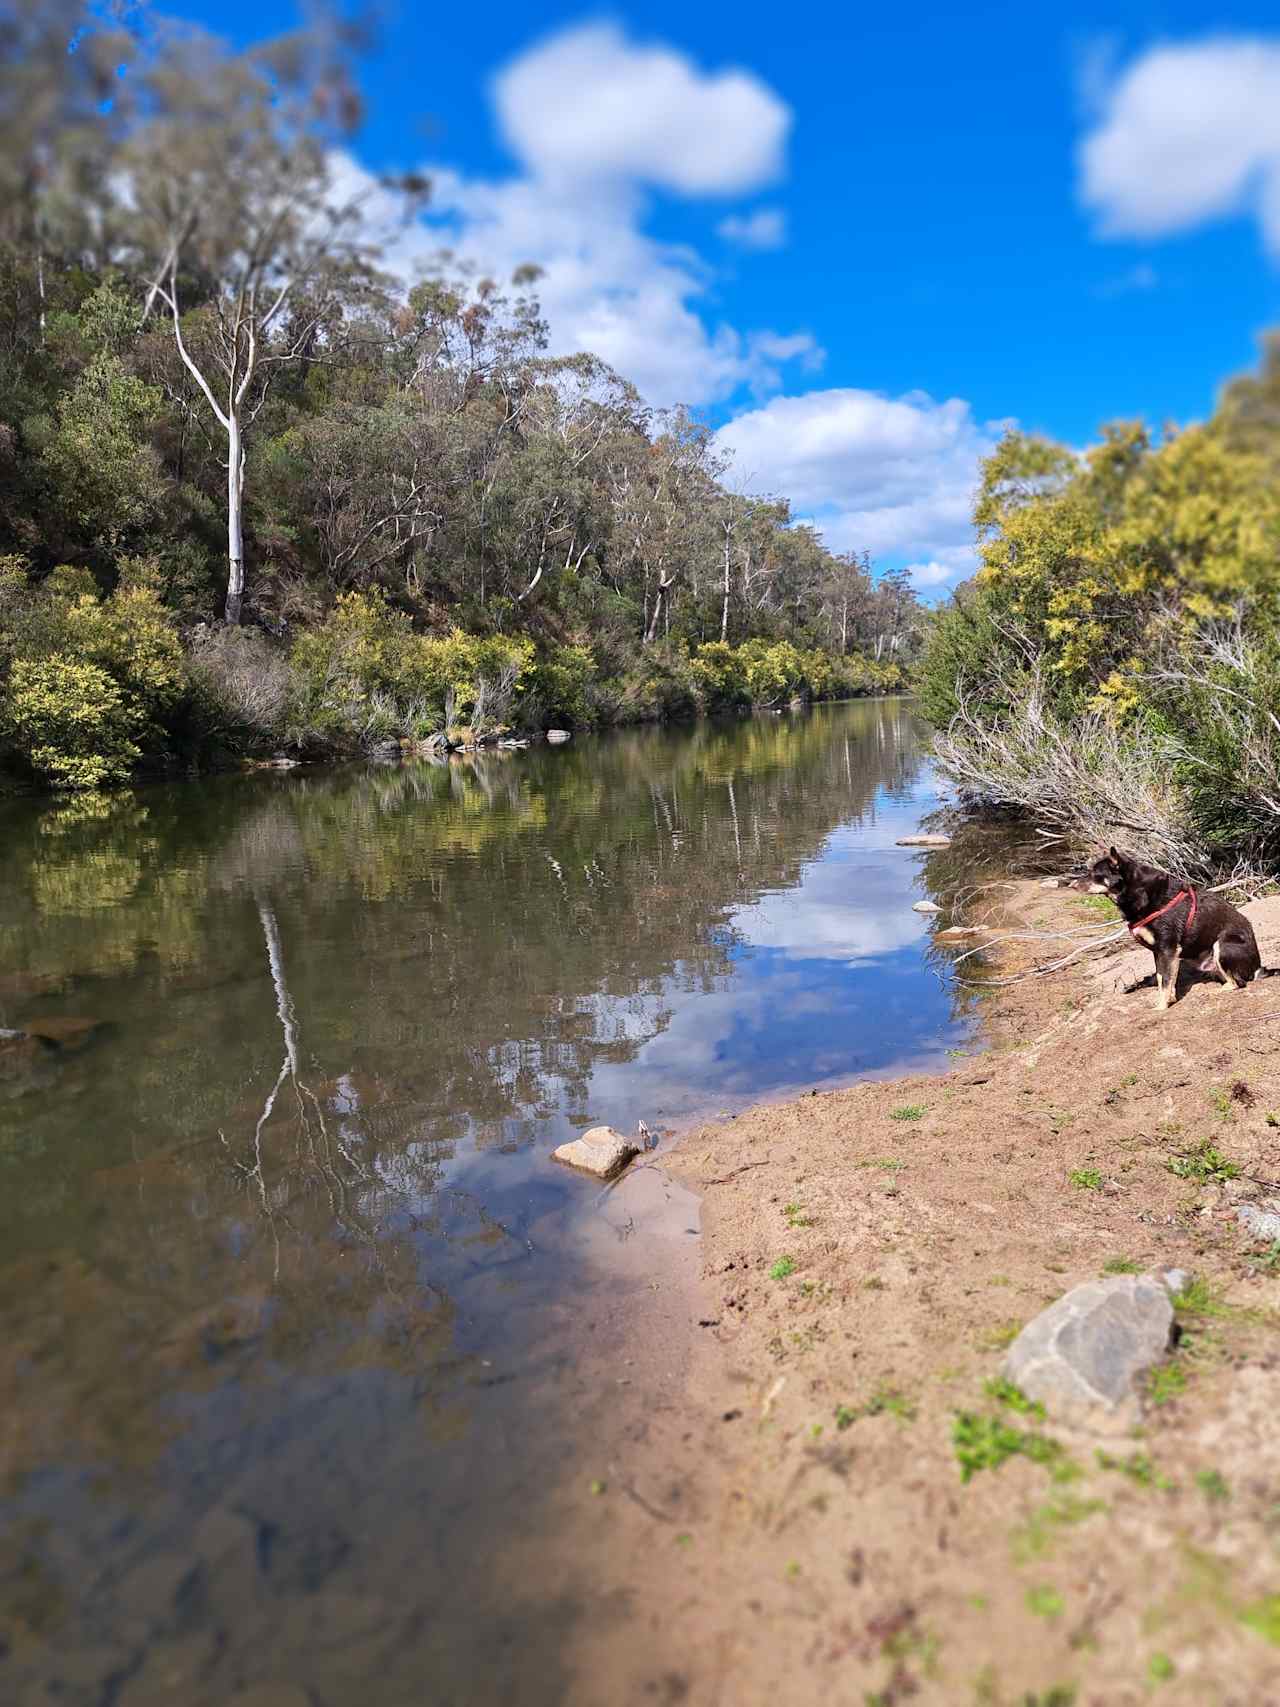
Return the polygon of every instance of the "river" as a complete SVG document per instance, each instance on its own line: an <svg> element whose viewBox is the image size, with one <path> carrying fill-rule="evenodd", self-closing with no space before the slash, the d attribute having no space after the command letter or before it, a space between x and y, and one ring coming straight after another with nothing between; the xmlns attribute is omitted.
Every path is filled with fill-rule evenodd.
<svg viewBox="0 0 1280 1707"><path fill-rule="evenodd" d="M554 1145L598 1122L669 1134L758 1101L942 1060L971 1030L920 914L921 858L893 845L938 803L910 704L892 699L422 764L217 778L83 800L6 802L0 822L0 1028L48 1028L50 1039L0 1045L0 1697L13 1702L313 1705L513 1702L509 1676L538 1674L520 1700L555 1702L556 1609L538 1598L539 1548L556 1548L554 1507L541 1495L589 1415L582 1396L581 1339L623 1275L635 1213L548 1159ZM696 1249L696 1206L648 1172L674 1263ZM525 1579L515 1596L501 1561L517 1535Z"/></svg>

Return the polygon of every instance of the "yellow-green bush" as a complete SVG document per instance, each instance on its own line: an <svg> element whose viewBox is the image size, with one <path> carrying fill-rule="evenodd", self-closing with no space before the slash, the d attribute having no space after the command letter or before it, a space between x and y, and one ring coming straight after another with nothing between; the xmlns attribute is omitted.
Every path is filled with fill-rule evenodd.
<svg viewBox="0 0 1280 1707"><path fill-rule="evenodd" d="M457 723L484 729L503 723L533 663L534 646L526 637L474 636L456 628L444 637L416 634L409 618L376 593L359 592L341 596L324 624L300 637L293 647L294 715L302 732L333 738L406 733L421 737Z"/></svg>
<svg viewBox="0 0 1280 1707"><path fill-rule="evenodd" d="M9 728L35 768L57 787L95 789L126 780L142 752L133 736L140 732L140 720L118 684L100 665L60 656L46 659L18 659L12 667L5 700Z"/></svg>
<svg viewBox="0 0 1280 1707"><path fill-rule="evenodd" d="M184 694L186 684L181 649L171 619L154 592L146 586L123 587L103 600L84 571L59 569L39 588L29 587L11 562L4 579L3 654L10 663L0 706L0 721L19 754L57 788L96 788L123 781L149 748L161 746L163 721Z"/></svg>
<svg viewBox="0 0 1280 1707"><path fill-rule="evenodd" d="M564 645L552 648L535 664L529 679L530 716L548 725L560 724L581 725L591 721L593 709L590 691L598 674L595 658L589 646Z"/></svg>

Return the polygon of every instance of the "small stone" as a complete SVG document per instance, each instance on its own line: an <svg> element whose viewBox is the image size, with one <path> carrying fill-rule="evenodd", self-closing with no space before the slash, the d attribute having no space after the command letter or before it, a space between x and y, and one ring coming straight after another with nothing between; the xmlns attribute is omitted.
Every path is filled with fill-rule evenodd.
<svg viewBox="0 0 1280 1707"><path fill-rule="evenodd" d="M918 834L898 838L895 845L905 847L944 848L951 846L951 838L944 835Z"/></svg>
<svg viewBox="0 0 1280 1707"><path fill-rule="evenodd" d="M551 744L562 744L568 742L571 738L571 732L560 729L550 729L546 731L546 739Z"/></svg>
<svg viewBox="0 0 1280 1707"><path fill-rule="evenodd" d="M1155 1275L1137 1275L1094 1281L1077 1286L1033 1319L1012 1343L1004 1364L1004 1374L1031 1398L1040 1400L1055 1414L1113 1412L1135 1396L1137 1376L1167 1355L1173 1322L1173 1309L1168 1289Z"/></svg>
<svg viewBox="0 0 1280 1707"><path fill-rule="evenodd" d="M1165 1288L1172 1298L1186 1291L1192 1277L1188 1271L1174 1267L1164 1267L1154 1271L1154 1276Z"/></svg>
<svg viewBox="0 0 1280 1707"><path fill-rule="evenodd" d="M28 1034L60 1049L71 1051L82 1047L90 1041L100 1029L102 1022L95 1018L71 1016L49 1016L29 1021L26 1028Z"/></svg>
<svg viewBox="0 0 1280 1707"><path fill-rule="evenodd" d="M588 1131L579 1138L558 1146L553 1152L553 1159L591 1174L602 1179L610 1179L622 1170L639 1152L640 1147L636 1140L625 1137L609 1126L599 1126Z"/></svg>
<svg viewBox="0 0 1280 1707"><path fill-rule="evenodd" d="M1041 889L1055 889L1068 886L1068 880L1062 879L1055 877L1049 877L1041 880L1040 885Z"/></svg>
<svg viewBox="0 0 1280 1707"><path fill-rule="evenodd" d="M913 904L912 910L918 914L937 915L943 910L937 904L927 900L922 900Z"/></svg>
<svg viewBox="0 0 1280 1707"><path fill-rule="evenodd" d="M1238 1221L1251 1235L1261 1241L1271 1241L1280 1240L1280 1212L1273 1209L1265 1209L1253 1203L1238 1204L1235 1212Z"/></svg>

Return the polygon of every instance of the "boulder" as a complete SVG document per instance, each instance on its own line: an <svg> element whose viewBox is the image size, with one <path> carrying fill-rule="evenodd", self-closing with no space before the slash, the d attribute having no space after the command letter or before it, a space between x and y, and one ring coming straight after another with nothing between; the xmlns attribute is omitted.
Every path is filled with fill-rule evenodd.
<svg viewBox="0 0 1280 1707"><path fill-rule="evenodd" d="M553 1159L606 1180L621 1172L640 1150L639 1141L624 1136L609 1126L600 1126L589 1130L579 1138L560 1145L553 1152Z"/></svg>
<svg viewBox="0 0 1280 1707"><path fill-rule="evenodd" d="M943 835L918 834L897 838L895 845L903 847L944 848L951 846L951 837Z"/></svg>
<svg viewBox="0 0 1280 1707"><path fill-rule="evenodd" d="M571 738L571 732L561 729L552 729L546 730L546 740L551 744L562 744L568 742Z"/></svg>
<svg viewBox="0 0 1280 1707"><path fill-rule="evenodd" d="M913 911L920 914L931 915L939 915L942 910L940 906L933 902L926 900L922 900L913 904Z"/></svg>
<svg viewBox="0 0 1280 1707"><path fill-rule="evenodd" d="M1003 1366L1005 1376L1059 1417L1113 1414L1136 1396L1137 1377L1167 1356L1174 1319L1169 1277L1145 1274L1090 1281L1074 1288L1034 1318L1012 1343Z"/></svg>

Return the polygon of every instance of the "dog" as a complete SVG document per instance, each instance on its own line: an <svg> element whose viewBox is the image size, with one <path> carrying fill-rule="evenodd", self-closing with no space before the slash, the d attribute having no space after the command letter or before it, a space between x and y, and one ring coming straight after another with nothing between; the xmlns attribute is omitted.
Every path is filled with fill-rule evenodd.
<svg viewBox="0 0 1280 1707"><path fill-rule="evenodd" d="M1252 925L1238 910L1215 894L1199 892L1164 872L1118 852L1114 846L1092 864L1078 886L1087 893L1107 895L1120 911L1133 938L1151 949L1155 958L1158 1008L1163 1011L1176 1001L1179 972L1184 958L1198 970L1219 979L1225 990L1240 989L1262 974L1261 958Z"/></svg>

